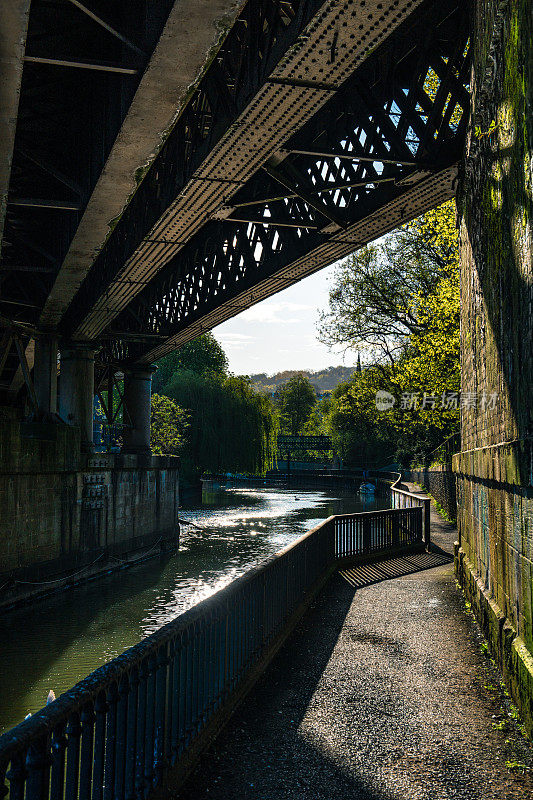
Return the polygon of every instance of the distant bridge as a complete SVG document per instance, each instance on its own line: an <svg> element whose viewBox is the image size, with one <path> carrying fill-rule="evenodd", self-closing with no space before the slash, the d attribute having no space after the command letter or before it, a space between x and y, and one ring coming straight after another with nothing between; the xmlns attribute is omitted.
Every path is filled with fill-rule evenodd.
<svg viewBox="0 0 533 800"><path fill-rule="evenodd" d="M298 436L280 435L277 439L277 452L284 453L290 452L292 454L312 451L325 452L330 452L334 450L331 438L325 435L307 436L302 435Z"/></svg>
<svg viewBox="0 0 533 800"><path fill-rule="evenodd" d="M3 90L10 112L0 124L2 257L0 263L1 385L13 403L25 383L32 398L30 373L44 335L61 340L64 348L85 344L97 352L97 377L122 366L147 366L176 347L453 196L466 129L469 100L469 4L455 0L251 0L236 7L230 0L156 0L124 0L108 4L69 0L13 0L1 44L7 65ZM55 369L54 345L39 356ZM47 405L38 386L33 402ZM39 365L33 376L43 382Z"/></svg>

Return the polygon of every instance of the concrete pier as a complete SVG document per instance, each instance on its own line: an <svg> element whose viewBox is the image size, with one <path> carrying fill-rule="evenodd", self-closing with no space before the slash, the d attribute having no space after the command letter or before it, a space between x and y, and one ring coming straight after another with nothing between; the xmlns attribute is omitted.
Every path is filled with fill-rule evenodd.
<svg viewBox="0 0 533 800"><path fill-rule="evenodd" d="M151 380L156 367L148 366L124 370L124 395L125 421L130 425L125 427L123 435L123 443L122 452L127 454L150 455Z"/></svg>
<svg viewBox="0 0 533 800"><path fill-rule="evenodd" d="M55 335L43 335L36 337L35 345L34 366L34 386L40 413L44 417L57 414L58 394L57 362L58 358L58 341Z"/></svg>
<svg viewBox="0 0 533 800"><path fill-rule="evenodd" d="M93 452L93 412L94 390L94 346L78 343L70 343L61 347L60 361L61 368L59 404L60 415L65 422L70 425L79 426L81 434L80 446L83 452Z"/></svg>

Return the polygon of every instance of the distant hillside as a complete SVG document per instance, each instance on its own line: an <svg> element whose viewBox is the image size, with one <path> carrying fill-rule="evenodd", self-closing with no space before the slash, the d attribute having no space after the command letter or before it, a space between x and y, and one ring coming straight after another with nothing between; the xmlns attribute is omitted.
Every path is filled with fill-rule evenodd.
<svg viewBox="0 0 533 800"><path fill-rule="evenodd" d="M302 374L308 378L319 395L326 391L335 389L339 384L348 380L356 370L356 366L350 367L342 366L332 367L334 366L318 371L294 370L287 370L271 375L264 373L250 375L250 379L253 386L256 390L270 394L289 381L291 377L298 374Z"/></svg>

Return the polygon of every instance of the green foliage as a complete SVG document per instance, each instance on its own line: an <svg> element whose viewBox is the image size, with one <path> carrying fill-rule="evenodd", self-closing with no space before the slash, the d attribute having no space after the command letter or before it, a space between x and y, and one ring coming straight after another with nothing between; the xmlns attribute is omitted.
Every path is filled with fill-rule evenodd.
<svg viewBox="0 0 533 800"><path fill-rule="evenodd" d="M327 417L327 426L338 451L345 460L364 464L396 460L407 463L419 452L426 452L436 447L458 428L458 394L460 387L459 346L459 292L458 249L453 204L447 203L410 223L382 244L367 247L339 267L330 296L330 309L322 318L322 338L330 343L370 351L372 362L334 391ZM395 404L386 411L376 409L376 392L382 390L394 396Z"/></svg>
<svg viewBox="0 0 533 800"><path fill-rule="evenodd" d="M440 280L457 276L458 250L454 204L449 202L409 223L377 244L370 244L340 263L336 269L329 299L329 310L321 315L319 334L322 341L331 346L342 346L366 352L373 359L392 361L405 345L410 335L424 333L427 329L427 318L420 314L417 299L433 293Z"/></svg>
<svg viewBox="0 0 533 800"><path fill-rule="evenodd" d="M188 370L200 375L212 374L225 376L227 374L228 362L225 352L211 333L207 333L183 345L177 350L164 357L157 363L158 369L153 378L152 385L154 391L161 392L179 370Z"/></svg>
<svg viewBox="0 0 533 800"><path fill-rule="evenodd" d="M183 445L188 424L188 414L170 398L153 393L151 408L151 448L153 453L157 455L178 455Z"/></svg>
<svg viewBox="0 0 533 800"><path fill-rule="evenodd" d="M185 474L191 477L199 475L206 471L255 472L263 472L272 465L277 433L277 416L268 397L254 391L246 379L225 376L211 372L200 374L191 370L178 370L164 392L190 415L185 445L182 450L182 462Z"/></svg>
<svg viewBox="0 0 533 800"><path fill-rule="evenodd" d="M302 374L296 374L283 386L276 393L275 400L280 412L281 431L295 435L301 434L303 430L317 404L316 394L308 378Z"/></svg>
<svg viewBox="0 0 533 800"><path fill-rule="evenodd" d="M326 419L328 432L331 436L336 451L346 462L361 465L374 463L387 456L393 447L394 431L390 419L377 411L375 398L377 391L389 385L389 369L374 367L355 374L351 381L338 387L333 394Z"/></svg>
<svg viewBox="0 0 533 800"><path fill-rule="evenodd" d="M490 136L499 126L492 119L487 130L483 130L480 126L476 125L474 129L474 135L477 139L481 139L485 136Z"/></svg>

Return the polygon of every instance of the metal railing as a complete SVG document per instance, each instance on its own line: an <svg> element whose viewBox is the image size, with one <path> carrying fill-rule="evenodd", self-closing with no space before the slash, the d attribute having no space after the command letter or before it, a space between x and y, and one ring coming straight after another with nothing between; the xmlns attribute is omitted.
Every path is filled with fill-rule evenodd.
<svg viewBox="0 0 533 800"><path fill-rule="evenodd" d="M54 702L0 737L0 795L15 800L143 800L179 784L196 756L218 730L293 627L309 603L339 562L396 548L422 546L422 510L418 507L331 517L265 562L186 612L92 674Z"/></svg>
<svg viewBox="0 0 533 800"><path fill-rule="evenodd" d="M422 531L423 541L427 549L429 549L431 539L430 534L430 509L431 499L427 497L422 497L407 490L401 488L401 473L391 474L396 477L391 486L391 504L393 509L417 508L421 508L423 512L422 523Z"/></svg>
<svg viewBox="0 0 533 800"><path fill-rule="evenodd" d="M352 559L356 556L363 556L384 552L398 548L409 547L423 541L423 521L422 510L419 506L414 508L390 509L374 512L363 512L347 516L334 517L335 533L335 549L336 559Z"/></svg>

